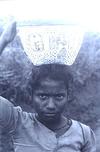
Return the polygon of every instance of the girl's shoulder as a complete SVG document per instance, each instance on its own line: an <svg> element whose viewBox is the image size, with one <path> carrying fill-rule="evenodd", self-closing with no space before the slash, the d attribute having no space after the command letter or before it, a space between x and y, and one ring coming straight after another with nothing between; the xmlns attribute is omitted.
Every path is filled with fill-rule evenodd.
<svg viewBox="0 0 100 152"><path fill-rule="evenodd" d="M89 141L90 142L91 141L95 141L95 136L93 131L90 127L90 126L87 125L75 120L72 120L72 124L73 128L77 131L75 132L80 132L82 135L83 141L84 139L84 144L85 144Z"/></svg>

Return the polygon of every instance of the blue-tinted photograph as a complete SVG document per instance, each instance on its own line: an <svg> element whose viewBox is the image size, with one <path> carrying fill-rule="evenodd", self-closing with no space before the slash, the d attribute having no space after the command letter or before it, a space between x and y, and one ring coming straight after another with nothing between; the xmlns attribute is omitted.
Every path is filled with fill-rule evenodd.
<svg viewBox="0 0 100 152"><path fill-rule="evenodd" d="M99 142L100 136L100 85L99 87L100 79L100 65L99 67L100 59L100 37L99 8L99 1L97 0L91 2L88 0L83 2L78 0L74 2L66 0L59 1L33 0L1 0L0 3L0 152L100 152L100 146Z"/></svg>

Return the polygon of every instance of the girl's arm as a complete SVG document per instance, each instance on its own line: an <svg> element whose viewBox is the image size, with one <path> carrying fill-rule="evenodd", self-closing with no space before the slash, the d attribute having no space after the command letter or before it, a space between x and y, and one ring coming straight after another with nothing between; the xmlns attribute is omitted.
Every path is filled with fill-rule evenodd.
<svg viewBox="0 0 100 152"><path fill-rule="evenodd" d="M0 55L1 55L4 49L14 38L16 34L16 22L14 22L10 24L3 32L0 38Z"/></svg>

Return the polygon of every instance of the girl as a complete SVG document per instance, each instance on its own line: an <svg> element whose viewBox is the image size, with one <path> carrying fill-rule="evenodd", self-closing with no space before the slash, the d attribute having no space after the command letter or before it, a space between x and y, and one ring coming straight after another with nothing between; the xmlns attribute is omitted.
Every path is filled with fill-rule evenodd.
<svg viewBox="0 0 100 152"><path fill-rule="evenodd" d="M25 112L19 107L15 107L7 100L0 96L0 143L0 147L3 152L8 150L12 151L21 152L74 152L96 152L94 132L89 127L77 121L67 118L63 116L63 111L66 105L67 109L68 107L69 84L70 83L71 77L70 71L68 66L60 64L52 63L53 64L48 64L36 66L32 73L30 84L32 89L32 97L33 105L36 113L29 113ZM14 23L9 26L7 30L2 34L0 42L0 50L1 54L7 44L13 40L16 33L16 23ZM6 145L2 142L5 135L8 135L12 144L12 149L8 146L7 150L5 149Z"/></svg>

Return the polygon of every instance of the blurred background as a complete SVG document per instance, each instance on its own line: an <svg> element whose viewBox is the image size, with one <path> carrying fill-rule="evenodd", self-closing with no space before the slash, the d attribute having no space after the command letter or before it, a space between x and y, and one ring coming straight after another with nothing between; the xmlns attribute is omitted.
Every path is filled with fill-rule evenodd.
<svg viewBox="0 0 100 152"><path fill-rule="evenodd" d="M100 25L99 16L100 12L99 7L99 1L96 0L92 2L88 0L83 2L82 0L78 1L78 0L74 1L70 0L70 2L66 0L67 1L59 1L59 4L56 0L48 2L44 0L35 2L34 0L33 1L29 0L24 3L24 1L5 0L0 2L0 35L4 29L6 24L14 20L17 20L18 26L23 26L23 24L50 24L52 20L52 22L56 24L77 24L81 26L85 29L85 33L83 42L75 63L71 67L72 73L74 80L70 87L70 101L69 108L65 110L65 115L67 115L74 119L78 120L90 126L94 131L96 135L97 141L97 152L100 152L100 64ZM31 97L30 92L28 86L31 70L33 65L32 64L24 53L20 38L18 35L17 35L12 43L9 44L5 49L3 53L0 57L0 95L10 100L15 105L21 105L24 111L32 111L31 104Z"/></svg>

